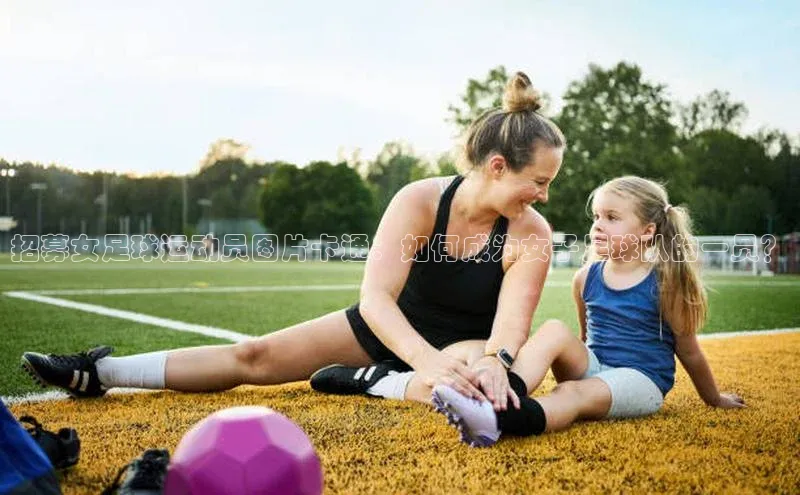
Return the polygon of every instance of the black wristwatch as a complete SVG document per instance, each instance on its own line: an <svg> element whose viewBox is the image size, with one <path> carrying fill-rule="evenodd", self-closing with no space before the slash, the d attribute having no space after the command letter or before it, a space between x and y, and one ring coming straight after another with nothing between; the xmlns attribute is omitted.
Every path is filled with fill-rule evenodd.
<svg viewBox="0 0 800 495"><path fill-rule="evenodd" d="M486 352L484 356L489 356L496 357L506 369L510 369L514 363L514 359L506 349L502 348L494 352Z"/></svg>

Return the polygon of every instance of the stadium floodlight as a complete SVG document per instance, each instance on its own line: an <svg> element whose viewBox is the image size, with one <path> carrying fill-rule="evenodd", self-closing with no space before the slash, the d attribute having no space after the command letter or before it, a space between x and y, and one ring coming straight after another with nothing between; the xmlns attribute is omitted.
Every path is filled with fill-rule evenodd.
<svg viewBox="0 0 800 495"><path fill-rule="evenodd" d="M5 191L6 203L5 214L10 217L11 213L10 204L10 179L16 175L16 170L13 168L4 168L0 170L0 176L5 177Z"/></svg>

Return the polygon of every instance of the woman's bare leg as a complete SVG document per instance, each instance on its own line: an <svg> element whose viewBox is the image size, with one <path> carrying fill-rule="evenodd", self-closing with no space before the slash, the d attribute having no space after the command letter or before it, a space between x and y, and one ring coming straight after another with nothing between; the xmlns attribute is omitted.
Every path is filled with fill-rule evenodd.
<svg viewBox="0 0 800 495"><path fill-rule="evenodd" d="M352 366L364 366L372 362L355 337L344 311L342 310L245 342L229 345L205 346L174 350L168 353L166 363L166 388L179 391L202 392L225 390L243 384L270 385L308 379L311 374L318 369L333 363L340 363Z"/></svg>

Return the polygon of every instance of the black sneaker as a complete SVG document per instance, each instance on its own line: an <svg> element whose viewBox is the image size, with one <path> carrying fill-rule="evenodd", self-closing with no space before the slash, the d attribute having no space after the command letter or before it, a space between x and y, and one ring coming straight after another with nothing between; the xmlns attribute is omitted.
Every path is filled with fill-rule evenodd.
<svg viewBox="0 0 800 495"><path fill-rule="evenodd" d="M101 495L160 495L163 489L169 463L169 454L168 450L148 449L141 456L119 470L113 483L103 491ZM121 486L119 482L124 472L125 476Z"/></svg>
<svg viewBox="0 0 800 495"><path fill-rule="evenodd" d="M61 470L69 468L78 463L80 451L80 441L76 430L71 428L61 428L57 434L44 429L38 421L31 416L23 416L18 420L22 423L27 423L26 429L49 459L55 470Z"/></svg>
<svg viewBox="0 0 800 495"><path fill-rule="evenodd" d="M69 355L43 354L32 352L25 352L21 358L21 366L33 379L44 387L48 385L59 387L65 390L74 397L98 397L104 395L107 389L101 384L96 370L95 362L100 359L109 355L113 352L113 348L108 346L100 346L85 352Z"/></svg>
<svg viewBox="0 0 800 495"><path fill-rule="evenodd" d="M330 394L345 395L366 394L366 391L380 380L388 375L401 371L397 363L393 361L387 361L363 367L350 367L339 364L334 364L323 368L315 372L310 379L310 385L316 391Z"/></svg>

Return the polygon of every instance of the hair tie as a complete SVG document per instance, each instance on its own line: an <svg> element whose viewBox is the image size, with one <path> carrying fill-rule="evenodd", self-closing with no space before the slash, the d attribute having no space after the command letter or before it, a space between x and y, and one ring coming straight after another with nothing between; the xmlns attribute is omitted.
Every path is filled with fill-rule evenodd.
<svg viewBox="0 0 800 495"><path fill-rule="evenodd" d="M663 210L665 214L672 208L672 205L668 203L667 203Z"/></svg>

